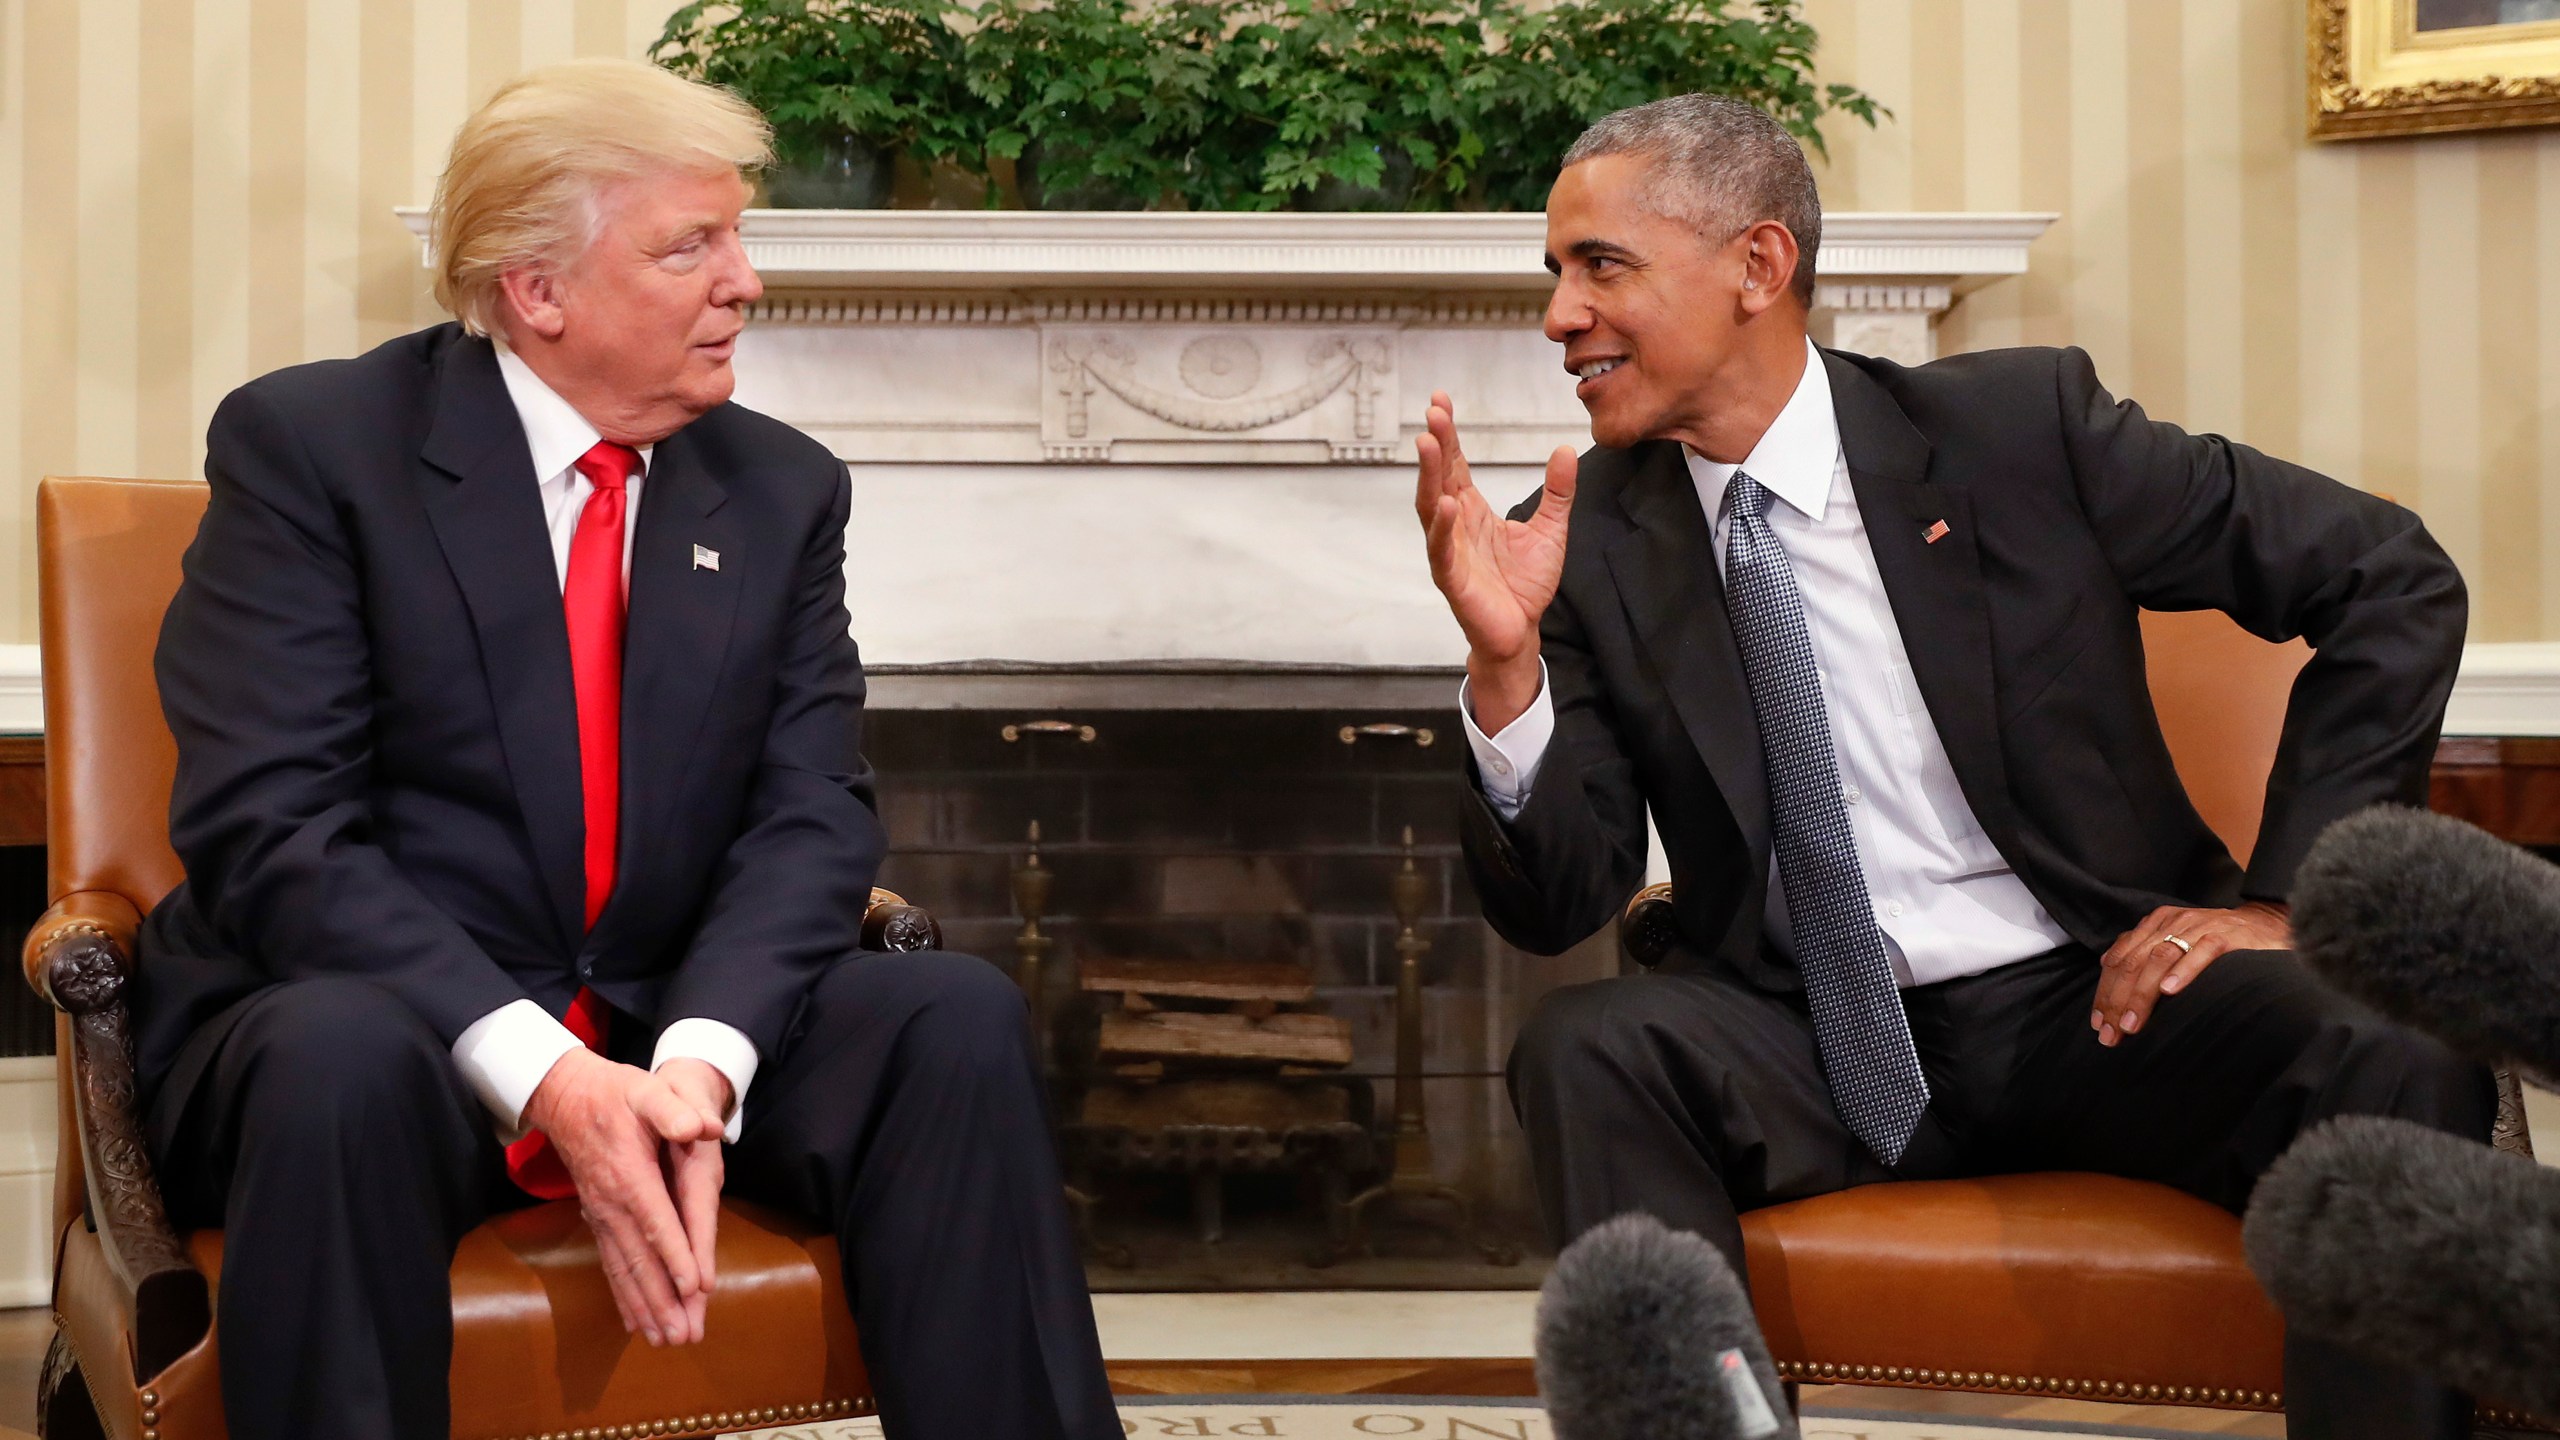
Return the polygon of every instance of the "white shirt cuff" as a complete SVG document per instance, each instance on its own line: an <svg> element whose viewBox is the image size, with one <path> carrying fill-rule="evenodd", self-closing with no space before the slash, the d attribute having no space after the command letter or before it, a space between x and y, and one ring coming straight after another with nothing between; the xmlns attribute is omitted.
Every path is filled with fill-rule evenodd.
<svg viewBox="0 0 2560 1440"><path fill-rule="evenodd" d="M1507 822L1515 819L1525 804L1554 732L1555 717L1547 682L1547 670L1541 658L1541 684L1529 708L1495 735L1488 737L1476 723L1466 682L1461 683L1460 713L1467 740L1477 764L1482 791L1497 815Z"/></svg>
<svg viewBox="0 0 2560 1440"><path fill-rule="evenodd" d="M565 1053L584 1047L577 1036L530 998L513 1001L484 1016L465 1029L452 1048L453 1059L477 1097L494 1118L501 1144L510 1144L523 1136L522 1111L550 1069Z"/></svg>
<svg viewBox="0 0 2560 1440"><path fill-rule="evenodd" d="M686 1017L670 1023L660 1032L651 1064L653 1074L676 1058L692 1058L710 1065L730 1081L732 1101L724 1132L725 1141L736 1144L741 1134L744 1102L760 1060L753 1042L735 1027L704 1017Z"/></svg>

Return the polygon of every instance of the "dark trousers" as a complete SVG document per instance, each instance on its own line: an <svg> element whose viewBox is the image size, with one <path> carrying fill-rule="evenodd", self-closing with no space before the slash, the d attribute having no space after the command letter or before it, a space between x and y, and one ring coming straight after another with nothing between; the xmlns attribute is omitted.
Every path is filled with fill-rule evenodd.
<svg viewBox="0 0 2560 1440"><path fill-rule="evenodd" d="M727 1154L727 1192L783 1208L833 1227L885 1432L895 1440L1103 1440L1123 1434L1109 1394L1018 990L995 968L965 955L861 955L837 965L815 985L780 1057L766 1059L749 1092L742 1138ZM491 1213L528 1202L507 1181L491 1121L426 1023L384 990L355 978L278 983L224 1012L192 1037L148 1109L165 1194L180 1226L224 1226L226 1258L218 1302L225 1411L234 1440L426 1440L447 1434L452 1330L448 1268L461 1237Z"/></svg>
<svg viewBox="0 0 2560 1440"><path fill-rule="evenodd" d="M2227 954L2178 996L2165 997L2140 1033L2106 1048L2089 1027L2100 966L2079 946L1987 973L1905 991L1905 1007L1933 1098L1904 1161L1889 1171L1848 1133L1831 1103L1803 996L1767 993L1710 964L1605 980L1553 992L1525 1025L1509 1061L1512 1100L1529 1139L1541 1205L1556 1244L1622 1212L1643 1211L1709 1238L1744 1273L1739 1212L1885 1180L2073 1169L2163 1182L2239 1213L2259 1176L2307 1125L2341 1114L2392 1115L2486 1141L2495 1115L2495 1087L2487 1070L2334 994L2284 951ZM2289 1433L2299 1440L2468 1436L2469 1399L2413 1374L2372 1364L2320 1343L2292 1337L2285 1352Z"/></svg>

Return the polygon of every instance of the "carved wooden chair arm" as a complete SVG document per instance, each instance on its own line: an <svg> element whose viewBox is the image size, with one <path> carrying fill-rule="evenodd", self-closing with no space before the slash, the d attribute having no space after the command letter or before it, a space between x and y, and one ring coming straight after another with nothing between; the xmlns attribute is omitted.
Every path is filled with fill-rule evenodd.
<svg viewBox="0 0 2560 1440"><path fill-rule="evenodd" d="M861 927L861 944L866 949L879 952L909 952L942 949L943 936L938 923L925 908L908 904L903 898L888 890L874 887Z"/></svg>
<svg viewBox="0 0 2560 1440"><path fill-rule="evenodd" d="M121 996L121 985L131 977L131 955L141 916L126 897L108 892L84 891L64 896L39 919L29 933L22 956L27 981L38 994L67 1014L87 1013Z"/></svg>
<svg viewBox="0 0 2560 1440"><path fill-rule="evenodd" d="M1621 941L1628 954L1648 969L1661 963L1679 939L1673 904L1671 883L1664 882L1645 886L1628 901L1621 915Z"/></svg>
<svg viewBox="0 0 2560 1440"><path fill-rule="evenodd" d="M2498 1112L2493 1126L2492 1146L2529 1161L2537 1158L2529 1126L2519 1069L2514 1064L2502 1064L2493 1068L2498 1097Z"/></svg>
<svg viewBox="0 0 2560 1440"><path fill-rule="evenodd" d="M125 990L134 973L134 937L141 923L138 909L122 896L106 892L78 892L59 900L32 929L23 955L27 977L39 993L70 1018L70 1076L89 1218L109 1267L130 1298L134 1371L146 1383L204 1338L211 1326L210 1290L169 1221L152 1170L138 1108Z"/></svg>

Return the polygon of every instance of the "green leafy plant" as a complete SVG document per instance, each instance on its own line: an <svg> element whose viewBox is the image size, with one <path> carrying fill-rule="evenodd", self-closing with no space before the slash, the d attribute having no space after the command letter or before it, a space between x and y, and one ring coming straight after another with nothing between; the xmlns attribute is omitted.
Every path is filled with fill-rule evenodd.
<svg viewBox="0 0 2560 1440"><path fill-rule="evenodd" d="M1221 6L1182 2L1145 16L1126 0L993 0L978 12L968 46L966 88L981 110L985 156L1015 160L1025 202L1054 208L1125 208L1166 203L1181 191L1188 160L1219 108L1216 38L1222 28Z"/></svg>
<svg viewBox="0 0 2560 1440"><path fill-rule="evenodd" d="M1509 6L1501 27L1499 100L1478 112L1487 158L1479 178L1481 198L1490 209L1541 209L1558 160L1584 128L1607 113L1669 95L1703 91L1731 95L1758 104L1819 154L1826 149L1817 124L1830 111L1844 112L1872 126L1887 112L1854 87L1813 81L1816 35L1793 0L1763 0L1746 7L1715 0L1571 0L1543 11Z"/></svg>
<svg viewBox="0 0 2560 1440"><path fill-rule="evenodd" d="M966 37L954 22L968 12L953 0L696 0L672 13L650 57L679 74L728 88L762 110L774 128L777 159L785 174L838 161L848 146L887 158L909 152L924 160L974 161L980 127L963 83Z"/></svg>
<svg viewBox="0 0 2560 1440"><path fill-rule="evenodd" d="M989 176L1011 161L1024 203L1051 208L1328 209L1540 209L1560 155L1589 122L1626 105L1699 89L1737 95L1762 106L1819 151L1819 121L1838 111L1873 126L1885 112L1857 89L1814 80L1815 33L1794 0L1501 0L987 0L972 10L950 0L700 0L677 12L652 55L682 72L731 87L772 115L785 156L822 153L848 136Z"/></svg>
<svg viewBox="0 0 2560 1440"><path fill-rule="evenodd" d="M1480 0L1454 11L1446 0L1285 0L1236 30L1229 41L1245 93L1257 97L1268 132L1259 177L1260 196L1321 209L1443 208L1468 198L1473 166L1484 150L1476 122L1501 73L1487 42L1507 0Z"/></svg>

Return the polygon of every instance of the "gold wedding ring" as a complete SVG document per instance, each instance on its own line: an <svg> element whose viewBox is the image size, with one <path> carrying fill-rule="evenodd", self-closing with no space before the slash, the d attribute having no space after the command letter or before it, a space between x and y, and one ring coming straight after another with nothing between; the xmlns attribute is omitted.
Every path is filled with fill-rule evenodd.
<svg viewBox="0 0 2560 1440"><path fill-rule="evenodd" d="M2168 934L2163 937L2166 942L2178 946L2182 953L2192 953L2192 943L2173 934Z"/></svg>

